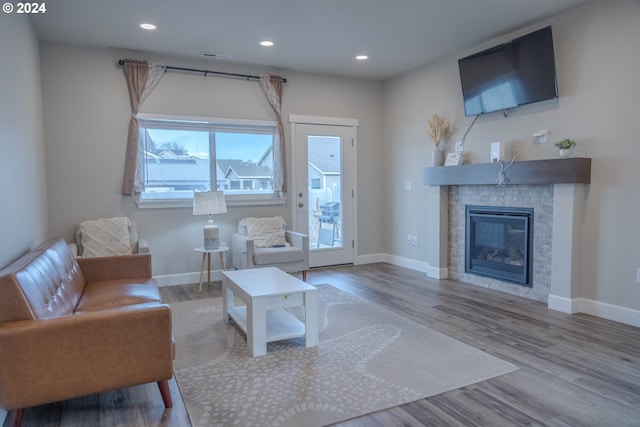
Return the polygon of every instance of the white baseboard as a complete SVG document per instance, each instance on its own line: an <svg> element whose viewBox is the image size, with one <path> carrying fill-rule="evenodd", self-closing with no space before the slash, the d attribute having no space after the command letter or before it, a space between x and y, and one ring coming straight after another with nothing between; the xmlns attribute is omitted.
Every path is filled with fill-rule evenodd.
<svg viewBox="0 0 640 427"><path fill-rule="evenodd" d="M428 263L426 262L416 260L397 256L386 254L384 256L384 262L390 263L390 264L426 273L428 273L430 267Z"/></svg>
<svg viewBox="0 0 640 427"><path fill-rule="evenodd" d="M548 308L570 314L582 313L609 320L637 327L640 327L640 310L631 309L611 304L584 298L577 298L571 299L554 295L550 295L548 301Z"/></svg>
<svg viewBox="0 0 640 427"><path fill-rule="evenodd" d="M555 295L548 295L548 308L569 314L582 313L609 320L633 326L640 327L640 311L584 298L577 298L571 299ZM430 266L429 263L387 254L380 253L376 254L357 256L355 265L383 262L425 273L428 277L436 279L444 279L448 277L448 269ZM186 273L154 276L159 286L169 286L196 283L199 281L200 272ZM211 281L217 281L222 280L221 270L211 270ZM3 413L0 412L0 419ZM206 275L203 280L207 280Z"/></svg>
<svg viewBox="0 0 640 427"><path fill-rule="evenodd" d="M439 268L431 266L426 262L416 260L382 253L377 254L374 254L358 256L355 263L357 265L384 262L394 265L426 273L428 277L438 279L444 279L448 277L448 268Z"/></svg>
<svg viewBox="0 0 640 427"><path fill-rule="evenodd" d="M189 273L182 273L178 274L162 275L154 276L159 287L181 285L187 284L198 283L200 276L200 272L191 272ZM222 280L221 270L211 270L211 281L217 281ZM207 274L206 271L203 278L203 282L207 282Z"/></svg>
<svg viewBox="0 0 640 427"><path fill-rule="evenodd" d="M355 261L355 265L358 265L376 263L385 262L385 254L377 253L379 254L373 254L357 256Z"/></svg>
<svg viewBox="0 0 640 427"><path fill-rule="evenodd" d="M607 303L592 300L584 298L577 298L571 299L554 295L550 295L548 299L548 308L570 314L583 313L597 317L637 327L640 327L640 310L631 309ZM430 266L428 263L391 255L387 254L380 254L383 261L395 265L427 273L428 278L443 279L448 278L448 269ZM379 254L376 259L380 258Z"/></svg>
<svg viewBox="0 0 640 427"><path fill-rule="evenodd" d="M548 300L548 308L553 310L558 311L565 313L574 314L580 312L580 303L579 299L570 299L565 297L561 297L556 295L549 295Z"/></svg>
<svg viewBox="0 0 640 427"><path fill-rule="evenodd" d="M580 311L583 313L610 320L637 327L640 327L640 310L632 309L611 304L588 299L580 298Z"/></svg>
<svg viewBox="0 0 640 427"><path fill-rule="evenodd" d="M445 279L449 278L448 272L448 268L441 268L430 266L429 267L427 273L428 277L440 280L441 279Z"/></svg>

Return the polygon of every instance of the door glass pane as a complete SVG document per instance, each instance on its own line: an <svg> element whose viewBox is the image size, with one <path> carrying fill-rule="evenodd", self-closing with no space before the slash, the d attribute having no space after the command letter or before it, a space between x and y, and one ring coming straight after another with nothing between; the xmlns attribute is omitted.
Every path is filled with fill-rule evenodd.
<svg viewBox="0 0 640 427"><path fill-rule="evenodd" d="M342 247L342 208L341 143L341 137L317 136L309 135L307 139L308 147L308 181L307 185L309 197L309 242L311 251L331 248Z"/></svg>

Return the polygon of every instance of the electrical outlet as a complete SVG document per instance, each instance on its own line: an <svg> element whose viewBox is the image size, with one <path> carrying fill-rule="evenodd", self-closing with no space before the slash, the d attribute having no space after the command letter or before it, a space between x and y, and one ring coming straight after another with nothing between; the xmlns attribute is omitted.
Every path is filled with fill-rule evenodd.
<svg viewBox="0 0 640 427"><path fill-rule="evenodd" d="M411 234L407 234L407 243L410 244L412 243L412 236Z"/></svg>
<svg viewBox="0 0 640 427"><path fill-rule="evenodd" d="M458 152L462 152L464 148L463 142L461 141L456 141L455 146L455 151Z"/></svg>
<svg viewBox="0 0 640 427"><path fill-rule="evenodd" d="M418 237L417 235L413 235L411 238L411 244L414 246L418 246Z"/></svg>
<svg viewBox="0 0 640 427"><path fill-rule="evenodd" d="M533 137L536 138L538 143L546 143L548 139L548 131L546 130L542 130L538 132L533 134Z"/></svg>
<svg viewBox="0 0 640 427"><path fill-rule="evenodd" d="M492 142L491 145L490 155L490 159L492 163L502 161L504 158L504 144L500 142Z"/></svg>
<svg viewBox="0 0 640 427"><path fill-rule="evenodd" d="M405 184L405 190L407 191L411 191L412 189L412 182L410 181L406 181Z"/></svg>

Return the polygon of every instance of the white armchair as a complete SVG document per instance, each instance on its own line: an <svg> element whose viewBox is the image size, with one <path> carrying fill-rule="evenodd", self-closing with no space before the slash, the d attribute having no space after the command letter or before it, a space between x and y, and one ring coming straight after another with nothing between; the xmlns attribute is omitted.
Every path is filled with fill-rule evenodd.
<svg viewBox="0 0 640 427"><path fill-rule="evenodd" d="M237 232L232 235L231 246L233 265L235 269L242 269L275 266L286 272L302 272L302 279L306 282L306 274L309 267L309 249L308 236L303 234L287 230L285 221L282 217L262 218L247 217L239 220Z"/></svg>
<svg viewBox="0 0 640 427"><path fill-rule="evenodd" d="M113 218L103 218L95 220L90 220L80 223L75 234L75 242L69 243L69 246L73 254L77 257L92 257L135 254L149 254L149 246L146 240L138 238L137 229L135 222L125 217L115 217Z"/></svg>

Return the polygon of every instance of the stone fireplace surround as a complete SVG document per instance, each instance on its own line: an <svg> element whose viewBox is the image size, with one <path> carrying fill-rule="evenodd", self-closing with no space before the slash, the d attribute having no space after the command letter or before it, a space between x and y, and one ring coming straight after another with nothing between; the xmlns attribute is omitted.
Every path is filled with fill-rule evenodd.
<svg viewBox="0 0 640 427"><path fill-rule="evenodd" d="M544 302L546 303L550 292L552 253L553 189L553 185L525 185L498 187L494 185L464 185L462 186L449 186L448 191L448 221L449 225L448 240L448 276L452 279ZM500 207L533 208L534 212L533 231L533 271L531 288L487 277L465 272L465 230L466 226L465 209L466 205L479 205Z"/></svg>
<svg viewBox="0 0 640 427"><path fill-rule="evenodd" d="M424 183L427 187L428 197L427 232L435 239L429 239L427 250L427 276L438 279L448 278L548 303L549 308L568 313L575 313L579 311L580 238L583 221L586 192L585 187L590 181L590 159L574 158L515 162L507 176L508 184L502 188L494 184L499 168L497 164L481 164L428 168L424 172ZM464 246L465 204L523 207L534 207L534 233L533 288L528 288L494 279L464 273Z"/></svg>

